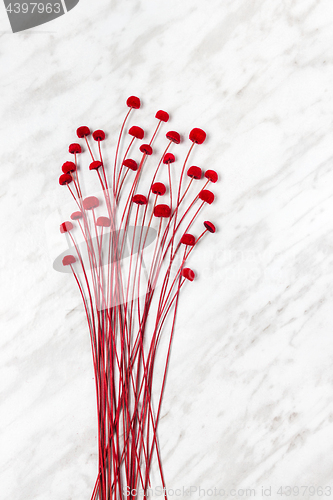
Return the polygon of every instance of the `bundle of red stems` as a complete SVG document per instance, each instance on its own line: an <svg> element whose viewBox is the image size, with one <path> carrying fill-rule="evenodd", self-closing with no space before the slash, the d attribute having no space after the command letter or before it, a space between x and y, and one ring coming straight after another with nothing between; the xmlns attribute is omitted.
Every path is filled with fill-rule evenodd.
<svg viewBox="0 0 333 500"><path fill-rule="evenodd" d="M187 165L193 149L204 142L206 135L203 130L194 127L189 134L190 144L182 166L176 170L177 160L170 150L176 149L181 140L179 132L167 131L164 149L159 155L153 152L153 146L162 127L170 118L167 112L160 110L156 113L157 124L149 142L140 144L146 132L136 125L126 129L129 117L141 104L138 97L132 96L127 99L128 110L116 144L111 176L103 159L102 144L105 139L105 132L99 129L92 133L87 126L78 127L77 134L91 158L89 169L97 176L101 187L99 196L82 197L79 158L83 148L76 142L68 146L74 160L63 163L59 184L67 187L77 207L68 220L61 224L60 229L66 236L71 249L63 258L62 264L70 267L81 294L90 334L97 399L98 435L98 474L91 498L103 500L146 497L152 485L152 470L167 497L157 432L174 331L180 291L185 282L195 279L194 271L185 265L193 249L206 233L215 233L215 226L209 221L204 221L201 234L196 238L189 230L205 204L213 203L214 195L206 186L217 181L217 172L208 169L203 175L201 168ZM154 378L156 354L160 344L164 347L158 371L160 377ZM142 195L139 189L146 178L148 182Z"/></svg>

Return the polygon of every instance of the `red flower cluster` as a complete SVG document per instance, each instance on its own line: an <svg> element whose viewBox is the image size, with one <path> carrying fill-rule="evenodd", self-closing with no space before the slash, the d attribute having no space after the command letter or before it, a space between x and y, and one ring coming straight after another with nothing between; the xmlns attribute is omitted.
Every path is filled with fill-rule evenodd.
<svg viewBox="0 0 333 500"><path fill-rule="evenodd" d="M173 152L181 141L181 135L175 131L166 131L164 148L155 143L161 130L169 120L169 113L159 109L155 116L158 122L151 135L138 125L126 126L133 112L141 107L140 99L134 95L127 99L128 111L120 130L112 166L104 163L101 144L106 136L103 130L92 131L86 126L78 127L76 134L83 144L73 143L68 147L75 160L63 162L59 184L68 188L77 208L59 228L71 245L70 251L61 261L73 274L82 297L91 341L95 374L98 416L98 445L99 471L92 499L106 500L123 498L123 492L142 488L145 493L151 484L151 473L156 455L161 484L165 486L157 435L158 425L180 292L185 283L195 279L195 271L185 266L193 250L207 233L215 233L215 225L209 221L204 221L202 231L197 238L190 232L203 208L213 203L215 195L206 187L218 179L217 173L210 169L203 173L200 167L187 165L194 149L205 141L207 135L202 129L194 128L189 133L190 145L184 161L180 162ZM83 196L80 179L83 167L80 153L85 150L91 156L88 170L96 174L101 187L101 196ZM161 380L155 374L155 358L162 334L167 336L167 349ZM85 242L85 253L80 246L78 236L80 232ZM154 321L148 324L148 316L154 311ZM143 145L137 142L150 135Z"/></svg>

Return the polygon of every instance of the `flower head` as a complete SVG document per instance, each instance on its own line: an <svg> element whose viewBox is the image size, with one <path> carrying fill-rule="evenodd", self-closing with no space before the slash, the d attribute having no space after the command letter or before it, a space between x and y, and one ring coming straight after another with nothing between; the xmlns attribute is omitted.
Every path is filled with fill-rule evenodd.
<svg viewBox="0 0 333 500"><path fill-rule="evenodd" d="M91 131L90 130L87 126L82 126L77 129L77 134L78 138L82 138L87 136L90 135Z"/></svg>
<svg viewBox="0 0 333 500"><path fill-rule="evenodd" d="M202 144L205 140L206 138L206 134L202 129L198 128L193 128L195 129L192 129L189 135L189 139L193 142L198 144Z"/></svg>
<svg viewBox="0 0 333 500"><path fill-rule="evenodd" d="M139 109L141 105L140 99L138 97L134 96L130 96L127 100L126 103L128 107L135 109Z"/></svg>
<svg viewBox="0 0 333 500"><path fill-rule="evenodd" d="M167 132L166 136L170 141L175 143L178 144L180 143L180 134L178 132L174 131L171 131Z"/></svg>
<svg viewBox="0 0 333 500"><path fill-rule="evenodd" d="M104 141L105 139L105 132L102 130L97 130L93 132L93 137L95 141Z"/></svg>
<svg viewBox="0 0 333 500"><path fill-rule="evenodd" d="M158 110L155 116L158 120L165 122L168 122L169 118L169 114L166 112L162 110Z"/></svg>
<svg viewBox="0 0 333 500"><path fill-rule="evenodd" d="M181 272L181 275L185 278L190 281L193 281L195 278L195 274L193 270L189 268L183 268Z"/></svg>
<svg viewBox="0 0 333 500"><path fill-rule="evenodd" d="M197 180L201 179L202 175L202 171L200 167L194 166L192 166L188 169L187 174L188 176L194 179L198 179Z"/></svg>
<svg viewBox="0 0 333 500"><path fill-rule="evenodd" d="M97 197L93 196L88 196L90 197L86 197L83 201L83 208L86 210L91 210L98 207L99 205L99 201Z"/></svg>
<svg viewBox="0 0 333 500"><path fill-rule="evenodd" d="M69 147L69 153L74 154L78 154L82 152L82 150L80 144L76 143L71 143Z"/></svg>
<svg viewBox="0 0 333 500"><path fill-rule="evenodd" d="M207 190L202 190L199 194L199 198L203 201L209 203L207 204L212 204L214 200L214 195L211 191Z"/></svg>

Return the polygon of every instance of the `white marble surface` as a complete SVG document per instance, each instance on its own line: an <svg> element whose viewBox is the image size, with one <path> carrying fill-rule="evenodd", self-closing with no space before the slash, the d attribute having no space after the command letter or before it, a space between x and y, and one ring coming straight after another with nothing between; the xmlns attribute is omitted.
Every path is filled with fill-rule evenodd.
<svg viewBox="0 0 333 500"><path fill-rule="evenodd" d="M70 277L53 272L44 223L52 212L69 198L56 181L68 143L73 141L76 127L83 124L108 130L111 136L118 130L127 96L138 95L143 99L142 124L160 107L172 113L172 128L186 134L194 125L204 128L210 137L194 159L204 168L216 168L222 178L214 190L218 199L204 214L217 223L219 232L197 249L192 261L199 278L183 292L159 432L168 487L235 488L255 488L258 497L262 487L272 487L272 499L284 498L276 493L280 485L333 486L333 217L332 121L333 113L333 9L330 0L230 0L201 2L197 0L81 1L69 14L41 27L12 35L4 7L0 5L1 156L0 217L2 233L0 303L1 319L0 498L20 500L89 500L96 474L95 405L89 339L78 294ZM250 498L240 492L232 498Z"/></svg>

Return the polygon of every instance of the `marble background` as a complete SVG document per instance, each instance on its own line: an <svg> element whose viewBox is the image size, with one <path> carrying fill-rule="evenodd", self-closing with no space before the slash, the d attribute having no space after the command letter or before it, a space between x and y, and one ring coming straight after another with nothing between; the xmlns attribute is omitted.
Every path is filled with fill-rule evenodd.
<svg viewBox="0 0 333 500"><path fill-rule="evenodd" d="M167 109L172 116L170 127L186 135L194 125L206 129L209 139L194 156L193 163L219 171L221 181L215 186L216 202L204 212L207 217L217 223L218 232L198 248L191 264L199 278L183 292L159 432L167 487L223 488L235 498L250 498L242 490L253 487L260 497L262 485L277 500L279 486L333 486L333 365L333 148L332 133L333 101L333 9L330 0L207 0L133 0L83 0L69 13L52 22L18 34L11 33L4 6L0 4L1 158L0 188L1 256L0 306L1 315L0 384L0 498L20 500L88 500L96 477L96 425L94 386L88 334L78 293L70 276L53 271L48 231L59 231L48 224L48 217L69 198L58 185L58 174L78 125L85 124L115 133L124 114L126 97L133 94L142 97L141 123L147 124L158 108ZM320 498L307 492L301 498Z"/></svg>

